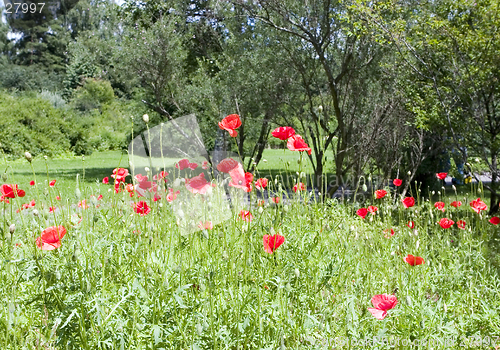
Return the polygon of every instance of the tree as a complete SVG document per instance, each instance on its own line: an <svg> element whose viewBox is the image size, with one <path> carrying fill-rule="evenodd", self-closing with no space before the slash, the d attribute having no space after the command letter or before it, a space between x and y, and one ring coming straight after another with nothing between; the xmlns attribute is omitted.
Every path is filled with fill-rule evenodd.
<svg viewBox="0 0 500 350"><path fill-rule="evenodd" d="M318 187L323 188L322 178L325 153L329 147L334 147L335 171L341 185L345 174L358 163L354 150L363 144L358 142L357 132L370 117L373 106L380 96L371 95L375 100L366 99L368 88L375 83L381 55L381 46L376 43L369 32L352 24L358 20L350 9L348 2L339 2L328 0L312 0L305 3L283 0L257 0L251 3L243 0L232 0L233 5L243 7L255 21L260 21L283 34L282 42L289 55L289 59L299 74L305 98L305 105L295 107L295 111L301 116L301 129L305 132L315 155L311 157ZM363 167L358 165L358 171Z"/></svg>
<svg viewBox="0 0 500 350"><path fill-rule="evenodd" d="M466 3L450 0L444 0L417 7L411 4L396 6L391 0L376 8L360 6L367 21L379 29L381 34L394 43L401 57L413 73L412 81L425 95L421 100L437 102L423 104L432 107L421 110L429 113L423 123L428 127L438 126L447 130L449 138L460 152L465 163L467 159L466 149L471 150L488 164L492 178L491 185L484 184L491 194L490 213L498 210L500 199L498 188L499 173L498 160L500 153L500 114L498 107L500 92L498 84L500 73L497 60L500 55L500 29L499 5L497 1L485 1ZM394 13L403 13L411 24L405 27L395 18ZM387 8L392 8L391 15L387 16Z"/></svg>

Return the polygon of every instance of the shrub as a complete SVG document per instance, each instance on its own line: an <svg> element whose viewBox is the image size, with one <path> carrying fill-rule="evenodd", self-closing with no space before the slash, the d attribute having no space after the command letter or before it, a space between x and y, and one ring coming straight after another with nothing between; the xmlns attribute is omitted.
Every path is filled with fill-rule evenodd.
<svg viewBox="0 0 500 350"><path fill-rule="evenodd" d="M0 148L4 153L16 156L21 156L27 149L34 155L40 154L51 155L55 155L67 151L70 147L70 143L65 133L71 129L71 126L64 120L69 116L70 112L60 109L56 109L48 100L41 98L33 93L26 95L11 95L0 92L0 129L4 131L0 135Z"/></svg>

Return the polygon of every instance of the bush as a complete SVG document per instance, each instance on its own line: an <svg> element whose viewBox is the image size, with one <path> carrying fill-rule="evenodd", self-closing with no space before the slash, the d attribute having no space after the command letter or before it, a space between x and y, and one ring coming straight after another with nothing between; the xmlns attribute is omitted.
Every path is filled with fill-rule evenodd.
<svg viewBox="0 0 500 350"><path fill-rule="evenodd" d="M54 155L65 152L71 147L66 133L73 128L64 120L69 117L69 112L61 109L57 109L48 101L39 97L33 93L26 95L11 95L0 92L0 130L3 130L0 134L0 148L4 153L16 156L22 156L27 149L34 155L40 154L49 155Z"/></svg>
<svg viewBox="0 0 500 350"><path fill-rule="evenodd" d="M74 92L73 104L78 111L85 112L89 112L95 109L99 109L101 112L104 105L112 103L114 100L114 93L109 81L99 80L91 78L85 80L84 84Z"/></svg>

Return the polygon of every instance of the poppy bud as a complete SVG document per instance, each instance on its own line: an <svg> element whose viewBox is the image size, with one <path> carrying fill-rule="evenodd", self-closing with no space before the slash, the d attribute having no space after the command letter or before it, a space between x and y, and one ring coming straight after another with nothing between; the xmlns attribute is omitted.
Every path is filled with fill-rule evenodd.
<svg viewBox="0 0 500 350"><path fill-rule="evenodd" d="M408 171L407 175L408 173L408 176L411 176L411 171Z"/></svg>
<svg viewBox="0 0 500 350"><path fill-rule="evenodd" d="M81 196L81 191L77 188L76 187L75 194L75 195L78 200Z"/></svg>
<svg viewBox="0 0 500 350"><path fill-rule="evenodd" d="M142 118L145 123L149 123L149 116L146 114L145 113L142 117Z"/></svg>
<svg viewBox="0 0 500 350"><path fill-rule="evenodd" d="M323 110L323 109L322 105L321 104L318 108L318 110L321 114Z"/></svg>
<svg viewBox="0 0 500 350"><path fill-rule="evenodd" d="M261 160L265 163L267 163L267 160L265 159Z"/></svg>
<svg viewBox="0 0 500 350"><path fill-rule="evenodd" d="M364 184L362 185L362 189L365 193L367 190L368 189L366 184Z"/></svg>
<svg viewBox="0 0 500 350"><path fill-rule="evenodd" d="M283 211L286 212L288 212L289 208L288 205L284 205L283 207Z"/></svg>
<svg viewBox="0 0 500 350"><path fill-rule="evenodd" d="M7 173L3 173L5 174L2 174L2 179L5 183L7 181L8 177Z"/></svg>
<svg viewBox="0 0 500 350"><path fill-rule="evenodd" d="M288 282L287 283L285 286L285 288L289 293L292 289L291 284Z"/></svg>
<svg viewBox="0 0 500 350"><path fill-rule="evenodd" d="M477 191L479 193L481 193L481 189L479 187Z"/></svg>
<svg viewBox="0 0 500 350"><path fill-rule="evenodd" d="M226 260L229 258L227 253L225 250L222 255L222 257L225 261Z"/></svg>
<svg viewBox="0 0 500 350"><path fill-rule="evenodd" d="M253 261L252 258L248 258L246 262L247 266L249 266L249 267L253 265Z"/></svg>
<svg viewBox="0 0 500 350"><path fill-rule="evenodd" d="M297 279L298 278L300 277L300 272L298 268L295 268L294 273Z"/></svg>
<svg viewBox="0 0 500 350"><path fill-rule="evenodd" d="M441 195L441 193L442 192L438 191L438 195Z"/></svg>
<svg viewBox="0 0 500 350"><path fill-rule="evenodd" d="M261 214L262 214L264 210L263 207L259 207L258 209L258 213Z"/></svg>
<svg viewBox="0 0 500 350"><path fill-rule="evenodd" d="M456 188L455 185L452 185L452 189L456 192Z"/></svg>
<svg viewBox="0 0 500 350"><path fill-rule="evenodd" d="M174 267L173 270L174 273L180 273L182 269L181 265L178 265Z"/></svg>
<svg viewBox="0 0 500 350"><path fill-rule="evenodd" d="M32 161L32 156L29 152L25 152L24 157L25 155L26 160L31 163Z"/></svg>
<svg viewBox="0 0 500 350"><path fill-rule="evenodd" d="M146 173L150 172L150 168L149 167L145 167L145 171Z"/></svg>
<svg viewBox="0 0 500 350"><path fill-rule="evenodd" d="M274 228L271 227L270 230L270 235L275 235L276 233L274 229Z"/></svg>
<svg viewBox="0 0 500 350"><path fill-rule="evenodd" d="M36 217L38 217L39 213L37 209L34 209L33 211L33 215Z"/></svg>
<svg viewBox="0 0 500 350"><path fill-rule="evenodd" d="M409 304L410 308L412 305L412 301L410 296L408 294L406 297L406 302L408 306Z"/></svg>
<svg viewBox="0 0 500 350"><path fill-rule="evenodd" d="M432 195L436 194L435 193L435 191L432 191Z"/></svg>
<svg viewBox="0 0 500 350"><path fill-rule="evenodd" d="M10 234L14 234L16 228L15 224L11 224L9 227Z"/></svg>

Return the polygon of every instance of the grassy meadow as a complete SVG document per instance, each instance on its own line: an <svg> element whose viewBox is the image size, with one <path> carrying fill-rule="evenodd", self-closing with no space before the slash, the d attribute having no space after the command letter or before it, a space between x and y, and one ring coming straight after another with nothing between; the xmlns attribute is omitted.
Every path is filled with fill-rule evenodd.
<svg viewBox="0 0 500 350"><path fill-rule="evenodd" d="M272 177L266 189L279 199L258 203L255 188L250 194L250 204L231 202L232 208L225 209L228 219L190 234L181 229L184 218L196 215L196 210L181 213L175 206L176 200L168 201L163 193L172 187L187 191L171 178L166 184L158 182L159 201L121 188L116 194L111 176L114 168L129 166L127 156L117 152L104 152L81 159L36 159L31 164L24 160L3 163L3 184L16 184L27 194L2 202L0 254L0 349L330 349L353 348L387 349L392 343L397 349L415 348L493 348L500 344L499 226L490 223L485 211L475 212L468 202L484 195L475 184L463 191L468 195L450 190L431 200L422 198L421 192L412 193L416 201L415 206L404 208L397 188L387 188L387 195L379 199L373 197L365 203L345 204L333 199L320 204L310 199L308 191L299 191L290 197ZM298 152L267 149L254 179L280 171L296 176L296 172L309 172L305 165L297 164ZM42 250L36 242L45 229L59 224L67 230L56 250ZM370 312L372 297L384 293L395 296L397 301L381 321ZM284 236L284 243L269 253L263 244L267 235ZM466 221L464 230L455 225L444 229L438 222L443 218ZM356 214L360 206L376 206L379 210L362 218ZM424 264L412 266L403 259L409 254L424 258ZM145 200L150 211L141 213L133 204ZM435 201L445 202L444 212L435 208ZM241 217L239 208L250 211L251 216ZM460 199L463 204L456 208L449 204ZM36 205L22 209L34 199ZM110 185L100 181L110 176Z"/></svg>

